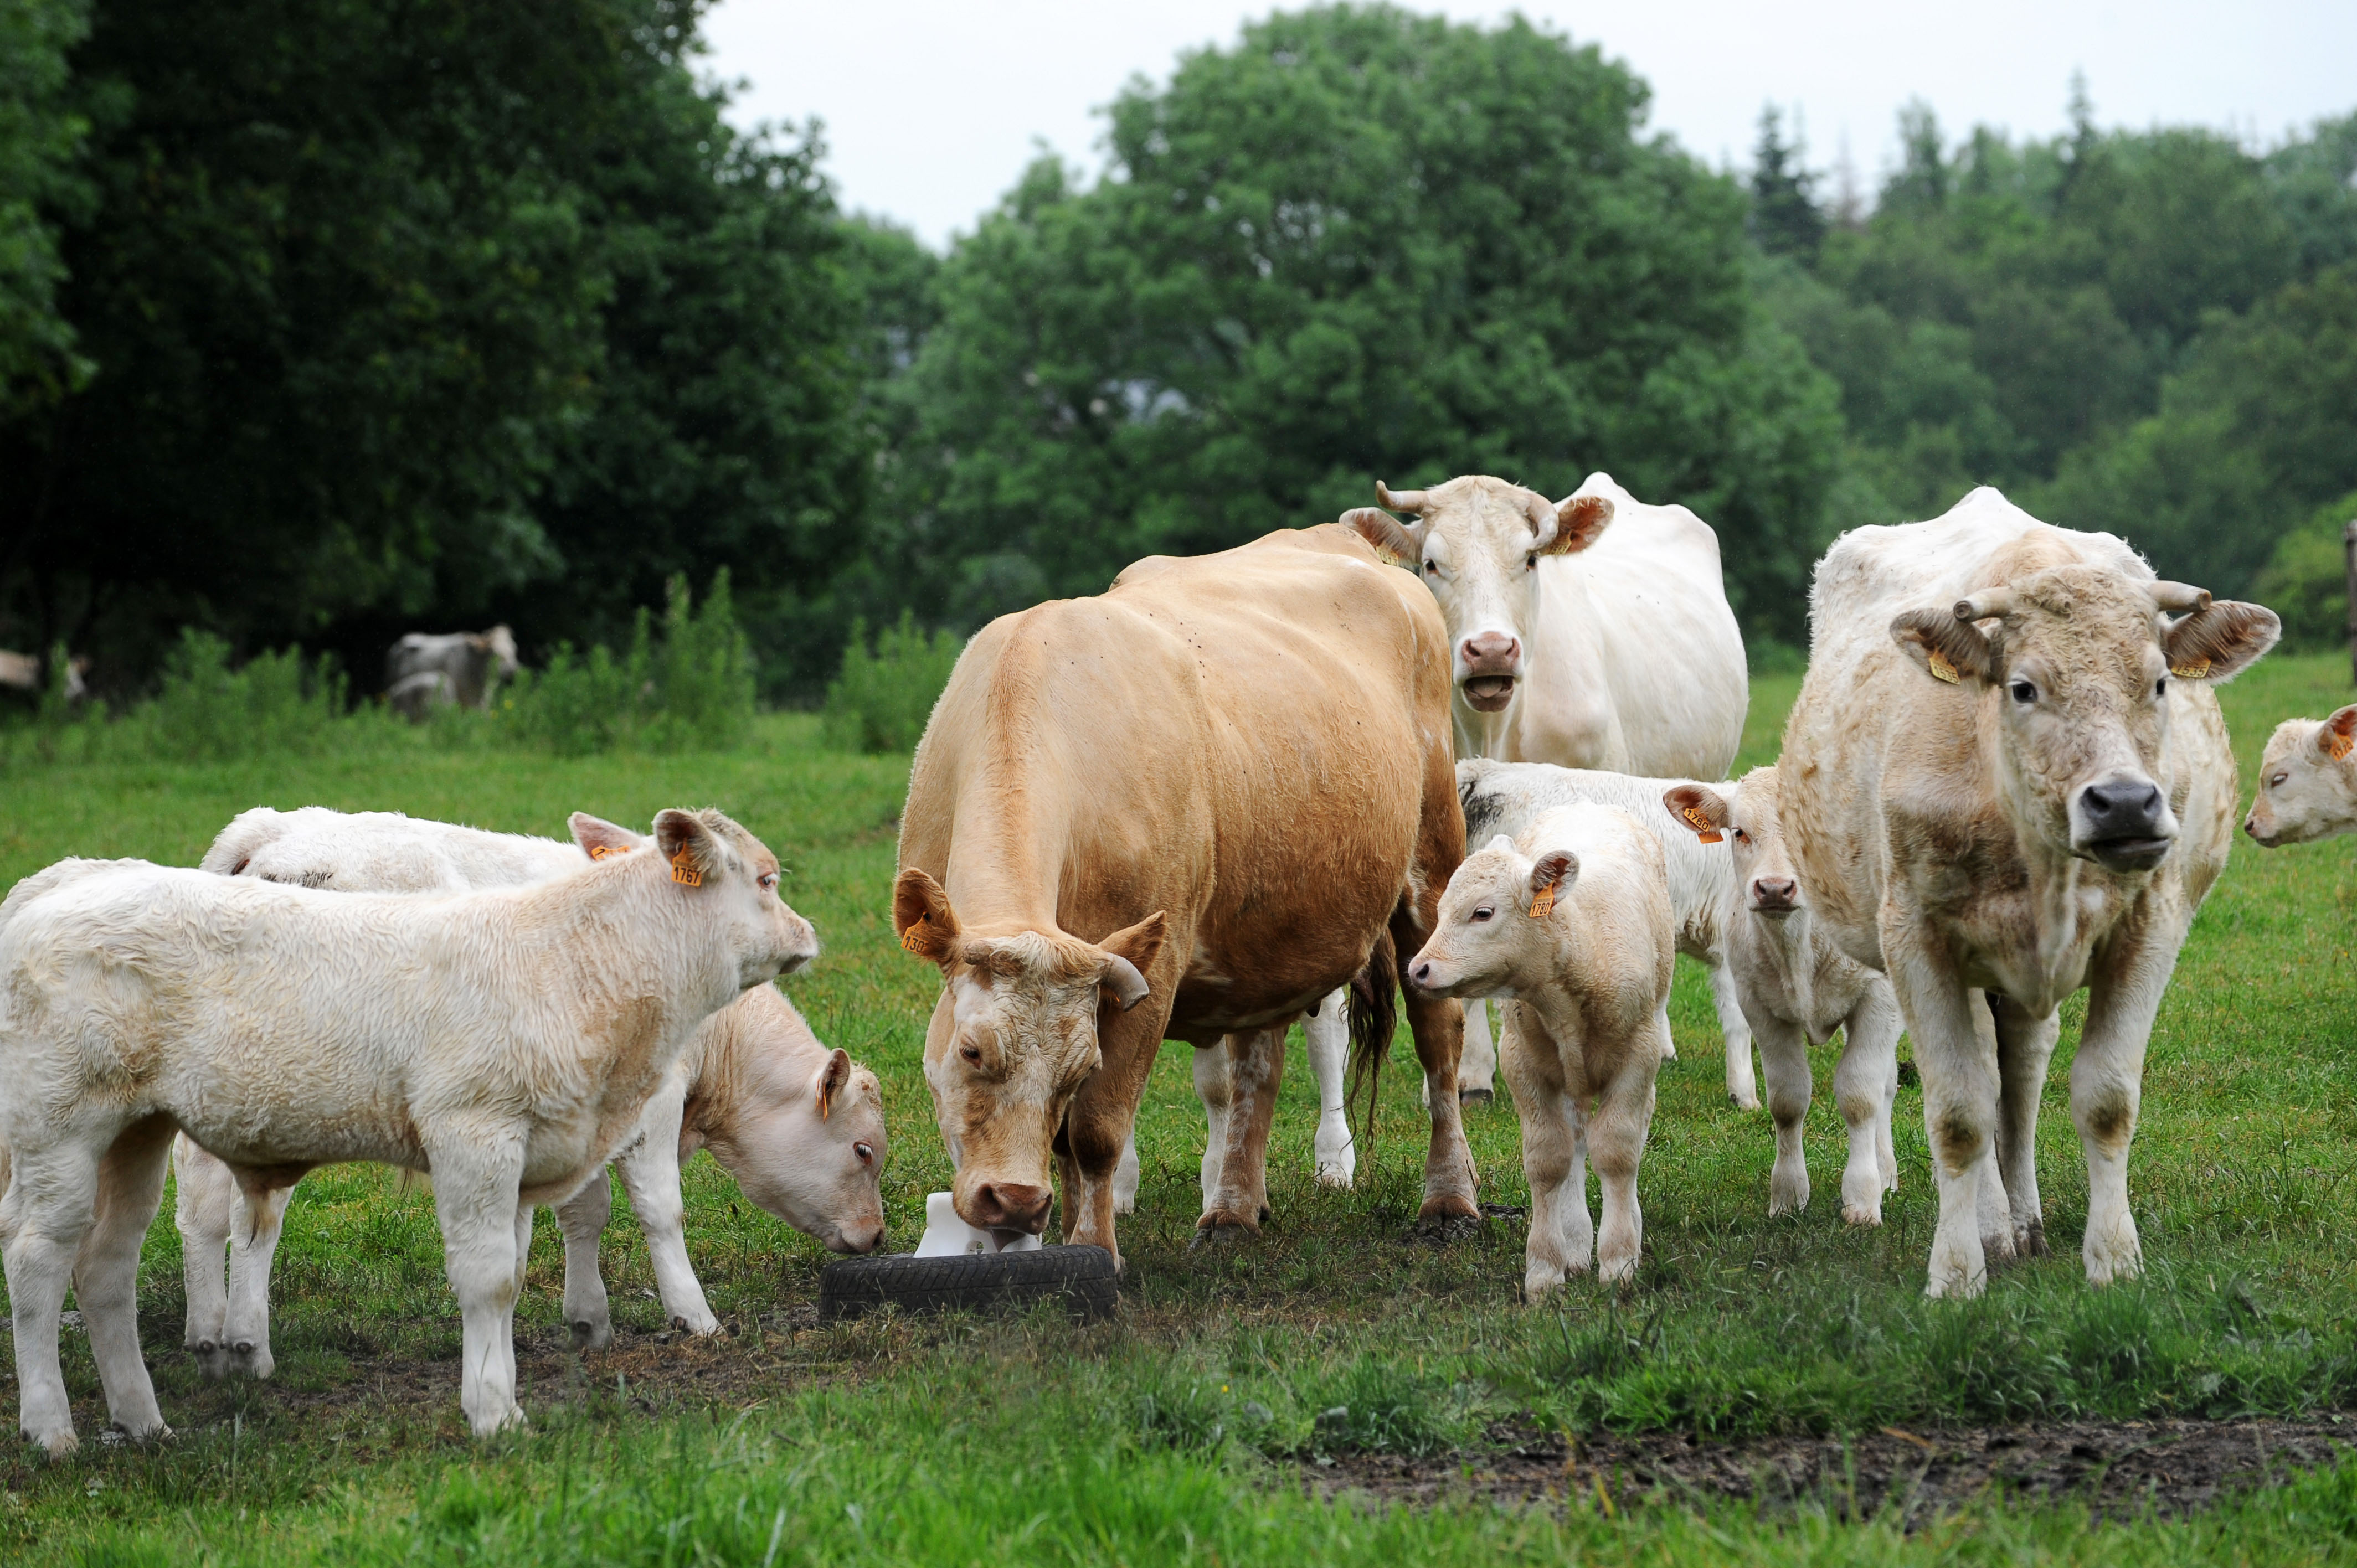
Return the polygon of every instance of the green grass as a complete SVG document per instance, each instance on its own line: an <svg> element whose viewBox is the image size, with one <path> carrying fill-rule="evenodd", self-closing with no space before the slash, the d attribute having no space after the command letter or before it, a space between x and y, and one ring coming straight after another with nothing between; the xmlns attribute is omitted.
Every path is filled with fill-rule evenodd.
<svg viewBox="0 0 2357 1568"><path fill-rule="evenodd" d="M690 1244L716 1310L743 1332L722 1348L640 1346L631 1359L525 1371L533 1431L483 1447L465 1439L456 1403L458 1337L427 1198L365 1168L318 1173L291 1207L277 1271L277 1378L265 1386L204 1386L179 1348L180 1262L167 1203L145 1251L142 1324L174 1442L146 1453L89 1443L104 1420L85 1345L66 1344L84 1454L51 1466L21 1445L0 1451L0 1561L764 1562L775 1530L777 1562L2094 1562L2330 1561L2357 1556L2357 1466L2346 1466L2190 1521L2089 1525L2083 1511L1983 1501L1911 1537L1889 1522L1668 1502L1633 1510L1374 1509L1308 1500L1292 1476L1325 1452L1479 1453L1499 1424L1740 1434L2174 1414L2300 1413L2357 1397L2355 985L2350 980L2354 843L2268 854L2244 843L2197 922L2155 1032L2131 1184L2150 1275L2097 1294L2080 1276L2084 1176L2064 1090L2079 1010L2068 1011L2040 1133L2052 1260L2004 1270L1979 1303L1928 1304L1919 1294L1935 1208L1916 1091L1901 1090L1896 1131L1902 1181L1878 1232L1845 1230L1833 1200L1845 1140L1822 1093L1807 1137L1819 1196L1803 1216L1767 1220L1768 1125L1725 1102L1717 1031L1699 971L1683 962L1672 1009L1682 1059L1666 1067L1642 1176L1646 1258L1628 1296L1578 1283L1538 1311L1516 1304L1523 1236L1511 1221L1443 1249L1410 1239L1423 1148L1412 1072L1388 1075L1380 1141L1355 1192L1328 1193L1309 1180L1314 1091L1297 1053L1271 1154L1274 1221L1257 1244L1191 1252L1202 1130L1183 1047L1164 1051L1141 1120L1141 1210L1123 1230L1130 1273L1118 1322L1081 1331L1048 1318L807 1326L822 1251L741 1199L709 1159L689 1166ZM820 1034L877 1069L891 1117L890 1245L913 1245L924 1194L949 1176L919 1068L935 976L894 943L885 916L906 760L822 752L815 718L776 716L729 755L577 758L416 747L222 765L19 764L0 777L0 886L66 854L135 854L189 864L233 812L257 803L404 810L499 829L555 832L574 808L635 823L666 804L718 804L777 848L828 952L792 992ZM2340 660L2275 658L2224 693L2246 783L2274 723L2346 700ZM1467 1117L1488 1200L1524 1204L1513 1112L1502 1103ZM624 1218L606 1243L618 1325L659 1329L645 1250ZM544 1217L518 1324L526 1347L557 1343L560 1248ZM1758 681L1742 764L1770 760L1797 677Z"/></svg>

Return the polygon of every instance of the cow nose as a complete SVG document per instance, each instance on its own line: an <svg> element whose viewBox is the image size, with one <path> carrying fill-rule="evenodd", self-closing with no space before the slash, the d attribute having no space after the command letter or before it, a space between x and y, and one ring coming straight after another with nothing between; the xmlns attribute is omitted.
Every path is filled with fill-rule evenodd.
<svg viewBox="0 0 2357 1568"><path fill-rule="evenodd" d="M1427 985L1430 980L1432 966L1429 961L1416 964L1413 969L1410 977L1413 983L1420 987Z"/></svg>
<svg viewBox="0 0 2357 1568"><path fill-rule="evenodd" d="M1792 909L1796 904L1797 884L1793 879L1763 877L1753 880L1752 887L1755 905L1761 909Z"/></svg>
<svg viewBox="0 0 2357 1568"><path fill-rule="evenodd" d="M1044 1228L1050 1198L1048 1187L1016 1183L984 1183L975 1191L975 1219L980 1229L1020 1230L1036 1234Z"/></svg>
<svg viewBox="0 0 2357 1568"><path fill-rule="evenodd" d="M1506 633L1489 631L1469 638L1462 644L1463 658L1468 664L1493 663L1511 664L1519 655L1519 639Z"/></svg>
<svg viewBox="0 0 2357 1568"><path fill-rule="evenodd" d="M2081 793L2081 809L2089 839L2097 842L2118 839L2154 837L2164 808L2162 794L2151 781L2134 779L2088 785Z"/></svg>

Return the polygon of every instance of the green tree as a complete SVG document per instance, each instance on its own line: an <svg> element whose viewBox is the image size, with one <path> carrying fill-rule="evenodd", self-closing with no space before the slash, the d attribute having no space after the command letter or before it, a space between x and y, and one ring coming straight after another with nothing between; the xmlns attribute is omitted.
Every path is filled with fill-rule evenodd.
<svg viewBox="0 0 2357 1568"><path fill-rule="evenodd" d="M0 0L0 416L61 395L87 369L74 353L71 326L56 309L55 292L63 272L51 210L73 206L83 191L69 167L88 127L67 98L67 53L88 31L88 0Z"/></svg>
<svg viewBox="0 0 2357 1568"><path fill-rule="evenodd" d="M1746 299L1741 191L1663 141L1640 138L1647 90L1622 68L1518 18L1489 31L1374 5L1275 15L1232 47L1187 56L1165 91L1134 84L1112 106L1111 172L1085 189L1053 160L1039 163L942 268L942 317L910 373L921 424L907 452L927 471L887 573L916 583L925 615L968 623L1049 594L1092 593L1139 554L1212 550L1368 502L1373 478L1411 485L1469 471L1498 471L1559 495L1600 467L1648 499L1686 501L1719 529L1739 610L1753 629L1796 636L1838 433L1832 388Z"/></svg>
<svg viewBox="0 0 2357 1568"><path fill-rule="evenodd" d="M1829 223L1814 197L1815 176L1805 167L1805 145L1797 133L1790 145L1783 140L1780 110L1771 102L1762 109L1750 182L1751 204L1749 229L1765 252L1792 256L1806 262L1814 260Z"/></svg>

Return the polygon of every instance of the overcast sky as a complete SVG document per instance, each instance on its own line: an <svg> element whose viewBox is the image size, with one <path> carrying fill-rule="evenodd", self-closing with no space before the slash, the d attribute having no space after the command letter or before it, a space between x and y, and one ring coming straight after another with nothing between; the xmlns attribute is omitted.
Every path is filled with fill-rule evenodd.
<svg viewBox="0 0 2357 1568"><path fill-rule="evenodd" d="M1895 156L1895 110L1912 95L1930 102L1952 140L1979 123L2040 136L2063 129L2071 73L2083 70L2100 124L2193 123L2229 129L2260 145L2357 105L2357 0L1980 0L1973 5L1839 0L1689 0L1674 4L1534 3L1518 9L1631 65L1653 89L1652 122L1713 165L1746 166L1763 101L1803 109L1813 166L1831 166L1844 140L1867 192ZM706 16L707 70L744 84L732 116L738 121L823 119L831 150L825 165L847 207L890 216L938 248L995 203L1041 141L1091 172L1101 167L1102 108L1134 73L1165 82L1180 50L1235 41L1241 23L1273 8L1193 0L726 0ZM1511 7L1440 0L1414 8L1491 21Z"/></svg>

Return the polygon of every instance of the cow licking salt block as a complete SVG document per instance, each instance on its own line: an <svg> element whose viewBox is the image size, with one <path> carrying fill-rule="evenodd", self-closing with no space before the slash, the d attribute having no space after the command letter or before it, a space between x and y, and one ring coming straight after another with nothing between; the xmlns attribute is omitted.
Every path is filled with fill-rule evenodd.
<svg viewBox="0 0 2357 1568"><path fill-rule="evenodd" d="M1036 1251L1043 1245L1039 1235L1017 1231L998 1231L969 1226L955 1211L952 1194L945 1190L929 1195L926 1208L927 1228L914 1254L917 1258Z"/></svg>

